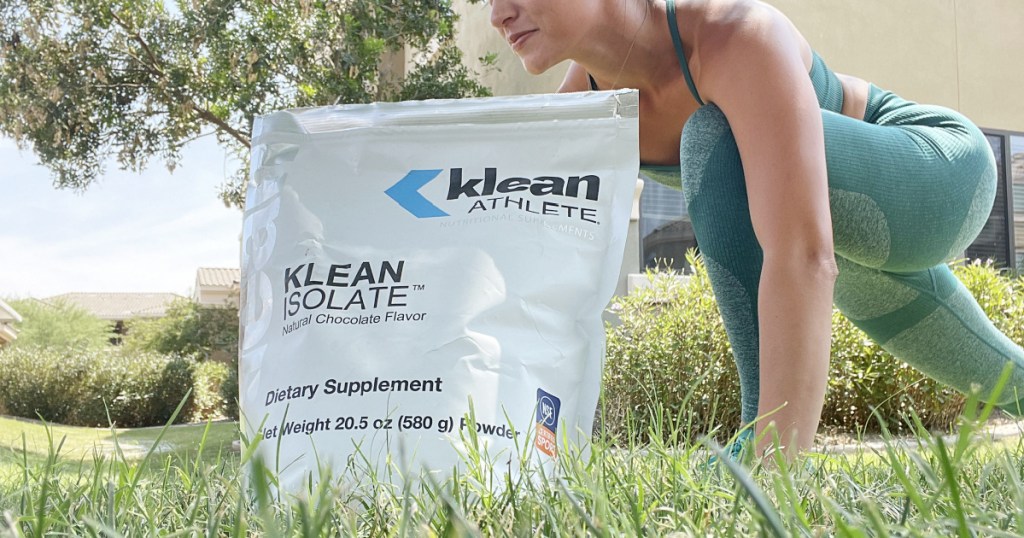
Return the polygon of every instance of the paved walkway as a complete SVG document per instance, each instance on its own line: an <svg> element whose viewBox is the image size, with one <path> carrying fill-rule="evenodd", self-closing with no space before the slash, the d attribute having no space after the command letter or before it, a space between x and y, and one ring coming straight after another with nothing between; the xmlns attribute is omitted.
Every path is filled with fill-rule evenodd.
<svg viewBox="0 0 1024 538"><path fill-rule="evenodd" d="M826 454L847 454L862 451L884 451L886 443L879 434L870 438L852 442L840 441L830 442L828 438L815 446L815 451ZM1024 435L1024 421L1014 421L998 420L990 423L975 433L975 438L991 442ZM895 447L907 449L919 447L922 441L915 437L910 437L894 435L890 444ZM958 432L942 436L943 441L948 444L955 443L959 436Z"/></svg>
<svg viewBox="0 0 1024 538"><path fill-rule="evenodd" d="M96 453L102 456L113 456L118 455L118 447L126 459L138 459L145 456L153 445L148 442L127 441L119 440L117 444L112 441L103 440L96 443L95 447ZM174 444L166 441L158 444L153 452L157 454L172 452L175 448Z"/></svg>

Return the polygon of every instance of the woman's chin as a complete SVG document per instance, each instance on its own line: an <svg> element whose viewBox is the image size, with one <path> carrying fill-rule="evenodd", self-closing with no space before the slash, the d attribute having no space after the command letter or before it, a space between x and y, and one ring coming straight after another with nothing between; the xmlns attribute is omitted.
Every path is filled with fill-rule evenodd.
<svg viewBox="0 0 1024 538"><path fill-rule="evenodd" d="M552 66L548 63L539 61L528 58L520 58L524 68L530 75L540 75L547 71Z"/></svg>

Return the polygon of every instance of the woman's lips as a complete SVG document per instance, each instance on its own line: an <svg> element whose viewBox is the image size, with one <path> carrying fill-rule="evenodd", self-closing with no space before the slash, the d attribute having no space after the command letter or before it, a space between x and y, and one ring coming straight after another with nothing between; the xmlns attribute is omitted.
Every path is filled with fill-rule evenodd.
<svg viewBox="0 0 1024 538"><path fill-rule="evenodd" d="M535 30L528 30L514 33L508 36L508 41L515 52L516 51L523 46L524 42L537 31Z"/></svg>

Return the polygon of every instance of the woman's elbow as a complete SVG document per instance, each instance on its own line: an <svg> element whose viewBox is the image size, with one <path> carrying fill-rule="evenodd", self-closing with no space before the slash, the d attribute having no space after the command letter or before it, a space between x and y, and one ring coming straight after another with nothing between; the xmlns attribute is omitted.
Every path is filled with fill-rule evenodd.
<svg viewBox="0 0 1024 538"><path fill-rule="evenodd" d="M764 249L765 265L783 268L792 274L798 274L815 281L834 283L840 273L835 257L834 249L831 242L816 242L809 244L791 244L780 247Z"/></svg>
<svg viewBox="0 0 1024 538"><path fill-rule="evenodd" d="M829 282L834 284L839 275L839 270L834 253L828 256L818 256L807 263L814 268L816 274Z"/></svg>

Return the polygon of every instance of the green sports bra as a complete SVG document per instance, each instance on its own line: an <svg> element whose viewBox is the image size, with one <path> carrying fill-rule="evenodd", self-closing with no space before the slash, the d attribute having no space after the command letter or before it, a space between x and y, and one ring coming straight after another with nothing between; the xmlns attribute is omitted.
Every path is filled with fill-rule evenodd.
<svg viewBox="0 0 1024 538"><path fill-rule="evenodd" d="M812 65L809 75L821 109L840 113L843 105L843 88L835 73L831 71L822 59L816 52L812 52ZM668 0L666 4L667 10L667 20L679 64L689 89L694 98L701 106L706 106L697 90L688 66L679 32L674 1ZM677 190L681 190L680 165L653 165L640 163L641 177L652 180ZM592 76L588 75L591 89L597 91L598 87Z"/></svg>

